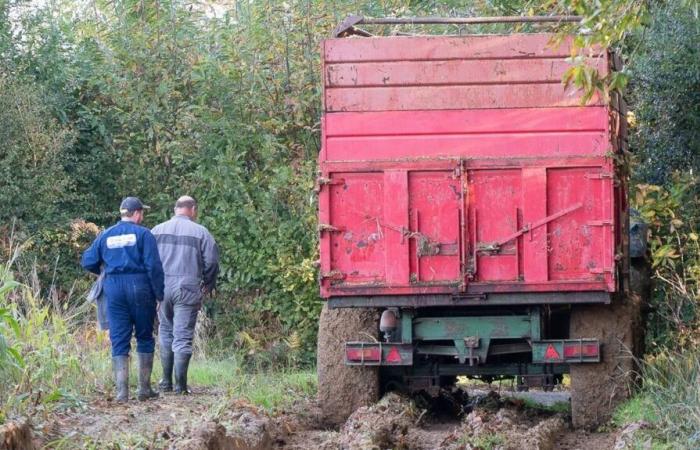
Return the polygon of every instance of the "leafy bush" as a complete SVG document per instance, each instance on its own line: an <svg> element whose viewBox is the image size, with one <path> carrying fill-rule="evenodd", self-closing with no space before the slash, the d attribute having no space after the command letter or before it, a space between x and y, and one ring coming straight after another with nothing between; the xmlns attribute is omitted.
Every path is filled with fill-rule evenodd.
<svg viewBox="0 0 700 450"><path fill-rule="evenodd" d="M643 217L650 225L651 238L649 242L652 257L653 275L656 281L651 314L648 327L651 340L654 345L691 348L700 342L699 314L698 305L700 298L700 247L698 228L700 224L699 188L697 178L687 173L682 175L677 173L673 178L673 183L665 188L653 185L638 185L635 202Z"/></svg>

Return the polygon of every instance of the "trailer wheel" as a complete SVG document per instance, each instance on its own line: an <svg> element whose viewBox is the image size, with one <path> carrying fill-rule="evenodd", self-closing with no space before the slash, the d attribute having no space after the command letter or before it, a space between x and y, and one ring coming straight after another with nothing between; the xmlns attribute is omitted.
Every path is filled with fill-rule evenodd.
<svg viewBox="0 0 700 450"><path fill-rule="evenodd" d="M577 428L594 429L609 420L616 406L629 397L637 375L635 358L640 356L639 337L642 330L640 301L638 297L631 295L622 300L616 299L609 305L573 305L570 320L570 338L598 338L601 343L601 362L596 364L570 364L571 385L571 405L573 425Z"/></svg>
<svg viewBox="0 0 700 450"><path fill-rule="evenodd" d="M337 425L342 423L359 407L369 405L377 401L379 396L379 372L377 367L345 366L344 361L344 347L346 342L372 339L378 335L378 311L374 309L346 308L330 309L325 304L320 315L317 350L318 398L323 417L328 424Z"/></svg>

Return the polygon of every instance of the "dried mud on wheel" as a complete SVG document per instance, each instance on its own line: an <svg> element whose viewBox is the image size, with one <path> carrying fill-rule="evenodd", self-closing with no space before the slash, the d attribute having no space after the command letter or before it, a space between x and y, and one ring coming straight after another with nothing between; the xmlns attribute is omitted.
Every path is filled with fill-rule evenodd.
<svg viewBox="0 0 700 450"><path fill-rule="evenodd" d="M620 301L607 305L589 305L575 306L572 310L570 326L571 338L597 336L602 345L601 362L597 364L571 364L571 404L573 425L578 428L593 429L609 420L615 407L630 396L636 376L635 356L640 355L640 336L642 332L641 313L641 305L637 296L629 296L624 302Z"/></svg>
<svg viewBox="0 0 700 450"><path fill-rule="evenodd" d="M318 398L325 421L330 425L340 425L358 408L372 404L379 399L379 375L376 367L349 367L344 364L344 347L346 342L356 340L368 340L377 336L379 315L375 309L348 308L330 309L325 304L320 317L317 350Z"/></svg>

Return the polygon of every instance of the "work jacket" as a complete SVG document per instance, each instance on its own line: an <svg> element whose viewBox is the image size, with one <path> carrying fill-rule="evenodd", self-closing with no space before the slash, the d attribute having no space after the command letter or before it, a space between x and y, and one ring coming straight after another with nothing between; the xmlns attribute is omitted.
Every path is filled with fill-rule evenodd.
<svg viewBox="0 0 700 450"><path fill-rule="evenodd" d="M183 215L176 215L171 219L154 227L152 231L155 236L166 276L195 280L208 291L212 291L216 285L216 279L219 269L219 257L217 244L212 236L205 227L193 221L188 217Z"/></svg>
<svg viewBox="0 0 700 450"><path fill-rule="evenodd" d="M154 297L159 301L163 299L164 293L164 278L163 269L156 241L153 235L147 228L129 221L121 221L100 234L82 256L81 264L83 268L98 275L103 265L106 278L113 275L147 274Z"/></svg>

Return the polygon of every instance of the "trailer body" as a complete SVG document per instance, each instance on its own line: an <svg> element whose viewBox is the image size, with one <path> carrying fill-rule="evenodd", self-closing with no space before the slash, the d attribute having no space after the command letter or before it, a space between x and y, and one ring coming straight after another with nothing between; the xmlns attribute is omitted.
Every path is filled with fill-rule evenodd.
<svg viewBox="0 0 700 450"><path fill-rule="evenodd" d="M621 232L625 206L624 187L615 179L615 155L621 146L619 112L597 94L583 105L581 91L561 83L571 53L569 41L552 45L555 36L546 33L455 37L386 37L330 39L323 42L324 107L319 186L322 295L338 305L415 305L492 303L607 302L618 287L623 240ZM591 55L590 62L604 77L611 68L611 58L606 52ZM588 294L563 298L557 295L526 295L564 292Z"/></svg>

